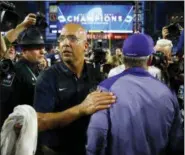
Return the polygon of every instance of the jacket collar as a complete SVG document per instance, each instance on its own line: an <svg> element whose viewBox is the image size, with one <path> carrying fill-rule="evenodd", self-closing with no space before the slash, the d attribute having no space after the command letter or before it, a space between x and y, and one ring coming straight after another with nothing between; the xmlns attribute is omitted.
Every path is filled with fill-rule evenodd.
<svg viewBox="0 0 185 155"><path fill-rule="evenodd" d="M70 76L74 76L77 77L75 73L70 70L65 64L63 61L61 61L59 67L60 65L60 67L66 75ZM85 78L87 75L87 70L88 68L85 62L84 63L84 67L82 71L82 74L80 78Z"/></svg>
<svg viewBox="0 0 185 155"><path fill-rule="evenodd" d="M148 76L152 77L152 75L150 75L150 73L143 68L139 67L131 67L133 68L129 68L124 71L123 70L123 74L130 74L140 76Z"/></svg>

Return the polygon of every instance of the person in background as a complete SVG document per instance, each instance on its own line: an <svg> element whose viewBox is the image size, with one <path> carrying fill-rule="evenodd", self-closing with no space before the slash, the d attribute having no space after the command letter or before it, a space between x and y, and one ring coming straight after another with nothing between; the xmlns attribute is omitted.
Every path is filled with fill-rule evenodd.
<svg viewBox="0 0 185 155"><path fill-rule="evenodd" d="M7 53L9 53L7 55L9 59L13 61L14 63L16 55L15 45L12 44L8 49Z"/></svg>
<svg viewBox="0 0 185 155"><path fill-rule="evenodd" d="M6 54L7 48L3 37L0 31L0 60L3 59L4 55Z"/></svg>
<svg viewBox="0 0 185 155"><path fill-rule="evenodd" d="M14 44L12 45L13 42L16 41L16 40L21 33L29 27L33 25L35 25L36 21L36 15L32 13L28 14L25 18L24 21L23 21L19 24L17 25L15 29L12 29L7 32L5 36L2 36L0 33L0 59L9 59L9 58L12 60L15 54L14 55L13 48L11 48L15 45ZM9 56L9 49L11 53L10 54L10 58Z"/></svg>
<svg viewBox="0 0 185 155"><path fill-rule="evenodd" d="M119 58L120 64L123 64L123 56L122 52L120 48L116 48L115 53L115 55Z"/></svg>
<svg viewBox="0 0 185 155"><path fill-rule="evenodd" d="M8 49L10 45L11 47L11 43L13 43L18 37L21 33L31 26L36 24L36 15L32 13L29 13L21 23L17 25L15 29L12 29L8 31L4 37L4 39L7 47Z"/></svg>
<svg viewBox="0 0 185 155"><path fill-rule="evenodd" d="M184 51L183 52L184 48L184 30L179 24L175 25L177 26L180 32L180 35L178 40L176 41L175 42L175 45L174 43L171 53L172 51L172 55L176 55L181 57L183 55ZM169 31L167 27L166 26L162 28L162 38L164 39L168 39L169 33ZM170 40L173 42L175 41L174 40Z"/></svg>
<svg viewBox="0 0 185 155"><path fill-rule="evenodd" d="M116 104L114 104L108 109L102 110L92 115L88 128L87 135L88 139L86 149L87 155L141 155L177 154L184 152L184 137L179 107L177 99L168 87L150 75L146 68L148 68L147 64L149 60L149 56L154 52L154 44L152 38L143 34L135 34L128 37L124 42L123 47L124 61L126 70L120 74L107 79L99 84L99 89L103 91L112 92L116 95L117 99Z"/></svg>
<svg viewBox="0 0 185 155"><path fill-rule="evenodd" d="M107 49L105 57L105 63L101 65L101 71L103 74L104 75L104 79L108 77L107 76L111 68L112 70L113 66L113 63L112 65L113 61L113 57L110 50L108 49Z"/></svg>
<svg viewBox="0 0 185 155"><path fill-rule="evenodd" d="M39 65L38 66L40 70L41 71L42 71L46 70L49 66L48 67L48 62L46 58L44 56L40 61Z"/></svg>
<svg viewBox="0 0 185 155"><path fill-rule="evenodd" d="M49 61L49 66L50 66L57 63L61 61L60 55L59 54L57 46L55 49L54 47L50 45L46 50L47 52L46 56L48 63Z"/></svg>
<svg viewBox="0 0 185 155"><path fill-rule="evenodd" d="M173 46L172 41L171 41L167 39L162 39L158 40L154 48L156 52L157 51L162 52L166 57L169 63L172 61L172 50Z"/></svg>
<svg viewBox="0 0 185 155"><path fill-rule="evenodd" d="M0 90L1 88L0 95L0 103L2 110L1 116L2 120L1 122L2 124L7 117L11 112L12 112L14 107L18 105L27 104L32 106L34 104L33 103L35 84L40 71L38 67L38 65L43 57L44 57L44 42L43 38L41 34L37 29L33 28L28 28L30 29L25 30L23 35L19 43L22 49L22 57L19 61L15 63L13 67L10 67L9 71L6 73L0 84Z"/></svg>

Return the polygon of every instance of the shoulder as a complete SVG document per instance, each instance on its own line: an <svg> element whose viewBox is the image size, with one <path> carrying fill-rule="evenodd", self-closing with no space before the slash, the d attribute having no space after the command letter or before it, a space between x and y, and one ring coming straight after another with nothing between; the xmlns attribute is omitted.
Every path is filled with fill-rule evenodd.
<svg viewBox="0 0 185 155"><path fill-rule="evenodd" d="M57 73L56 73L55 69L55 65L52 66L48 68L42 72L41 72L39 76L38 75L37 83L39 83L44 80L46 81L46 79L49 83L50 79L52 82L55 78Z"/></svg>
<svg viewBox="0 0 185 155"><path fill-rule="evenodd" d="M99 84L99 86L107 89L108 91L114 83L120 78L123 76L121 72L120 74L114 76L103 81Z"/></svg>
<svg viewBox="0 0 185 155"><path fill-rule="evenodd" d="M25 67L26 68L25 64L19 61L16 63L15 63L14 67L16 72L25 71Z"/></svg>
<svg viewBox="0 0 185 155"><path fill-rule="evenodd" d="M38 76L37 83L39 83L43 81L43 80L49 82L47 83L52 83L58 80L55 80L62 75L61 74L65 73L64 72L64 68L60 67L63 66L59 63L58 63L56 64L55 64L48 68L39 74L41 75Z"/></svg>
<svg viewBox="0 0 185 155"><path fill-rule="evenodd" d="M14 68L15 74L17 78L23 82L24 81L28 78L29 78L30 73L29 75L28 73L28 69L27 69L25 64L21 62L17 62L16 64L15 62Z"/></svg>

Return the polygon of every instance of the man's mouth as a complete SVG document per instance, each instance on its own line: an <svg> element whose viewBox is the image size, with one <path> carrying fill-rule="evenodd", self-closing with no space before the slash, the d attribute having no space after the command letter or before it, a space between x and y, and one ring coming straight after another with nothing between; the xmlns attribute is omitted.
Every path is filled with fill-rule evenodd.
<svg viewBox="0 0 185 155"><path fill-rule="evenodd" d="M63 51L63 54L72 54L72 52L67 50Z"/></svg>

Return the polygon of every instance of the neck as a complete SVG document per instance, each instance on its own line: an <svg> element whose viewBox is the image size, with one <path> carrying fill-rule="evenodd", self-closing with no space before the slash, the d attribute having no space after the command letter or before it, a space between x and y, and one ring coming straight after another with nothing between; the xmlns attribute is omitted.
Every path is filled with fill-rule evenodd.
<svg viewBox="0 0 185 155"><path fill-rule="evenodd" d="M142 66L137 66L141 68L142 68L146 70L148 70L148 66L146 65ZM134 68L132 67L125 65L125 69ZM135 67L137 67L136 65Z"/></svg>
<svg viewBox="0 0 185 155"><path fill-rule="evenodd" d="M80 77L84 66L84 61L81 61L71 64L64 62L67 67L73 72L77 75L78 79Z"/></svg>
<svg viewBox="0 0 185 155"><path fill-rule="evenodd" d="M37 65L39 63L35 62L34 63L31 59L30 60L28 56L27 58L27 56L23 54L23 56L22 57L26 60L32 64Z"/></svg>
<svg viewBox="0 0 185 155"><path fill-rule="evenodd" d="M23 54L22 57L28 61L31 62L27 56Z"/></svg>

